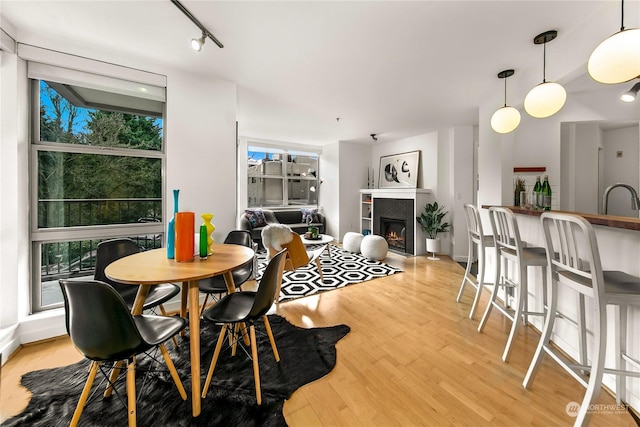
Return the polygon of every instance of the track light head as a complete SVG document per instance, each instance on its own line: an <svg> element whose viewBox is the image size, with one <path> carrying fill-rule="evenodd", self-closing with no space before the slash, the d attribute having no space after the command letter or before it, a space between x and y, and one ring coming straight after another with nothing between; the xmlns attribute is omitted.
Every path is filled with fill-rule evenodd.
<svg viewBox="0 0 640 427"><path fill-rule="evenodd" d="M206 35L203 31L201 38L192 38L191 41L191 46L195 51L200 52L205 42Z"/></svg>
<svg viewBox="0 0 640 427"><path fill-rule="evenodd" d="M620 96L620 100L624 102L630 103L635 101L637 97L637 95L640 90L640 82L638 82L628 91Z"/></svg>

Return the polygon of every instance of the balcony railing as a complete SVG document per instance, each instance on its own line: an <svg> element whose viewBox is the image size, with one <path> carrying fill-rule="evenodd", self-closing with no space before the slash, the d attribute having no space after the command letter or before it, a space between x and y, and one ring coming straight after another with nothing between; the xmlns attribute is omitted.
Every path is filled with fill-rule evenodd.
<svg viewBox="0 0 640 427"><path fill-rule="evenodd" d="M110 199L42 199L38 201L38 228L42 229L60 227L70 227L115 224L130 224L140 222L162 222L162 198L125 198L115 199Z"/></svg>

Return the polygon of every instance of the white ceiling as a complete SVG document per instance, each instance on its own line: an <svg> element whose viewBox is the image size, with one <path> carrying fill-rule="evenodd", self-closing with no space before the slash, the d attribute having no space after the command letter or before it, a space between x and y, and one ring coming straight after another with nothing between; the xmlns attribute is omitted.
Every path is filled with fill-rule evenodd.
<svg viewBox="0 0 640 427"><path fill-rule="evenodd" d="M138 60L229 80L238 83L238 120L241 135L301 143L322 144L340 140L374 143L368 134L377 133L381 142L429 132L445 126L478 124L478 106L495 97L496 108L501 107L504 85L495 75L505 68L515 68L516 74L508 80L508 102L518 107L530 87L542 81L542 46L533 45L533 36L550 29L558 29L559 37L547 45L547 79L567 83L584 73L587 56L599 42L620 28L620 6L618 1L287 1L229 1L183 0L183 4L225 45L221 50L209 39L199 54L190 49L189 40L200 32L169 0L121 1L1 1L0 13L13 27L18 41L55 49L125 64ZM626 27L640 26L639 0L625 2ZM580 82L580 91L595 84Z"/></svg>

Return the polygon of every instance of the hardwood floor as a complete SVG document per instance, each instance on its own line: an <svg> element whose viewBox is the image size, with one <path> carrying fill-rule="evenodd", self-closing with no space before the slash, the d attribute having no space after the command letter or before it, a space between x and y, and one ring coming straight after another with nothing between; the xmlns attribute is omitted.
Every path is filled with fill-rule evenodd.
<svg viewBox="0 0 640 427"><path fill-rule="evenodd" d="M435 262L423 257L405 258L391 253L386 261L403 269L403 273L280 304L276 311L293 323L303 327L326 326L343 323L351 326L351 332L337 344L338 363L330 374L296 391L283 407L289 426L391 426L503 425L534 426L571 425L574 419L566 414L565 407L571 401L580 402L585 390L549 358L545 359L531 390L525 390L521 384L539 337L532 327L523 328L517 335L509 364L500 359L510 326L503 316L494 311L482 335L476 331L478 320L467 319L472 297L470 289L461 303L454 302L464 270L446 256ZM32 370L72 363L80 358L67 338L23 347L2 368L0 420L18 413L25 407L30 395L19 385L20 375ZM594 413L591 426L637 426L629 412L619 410L612 414ZM604 390L596 403L615 406L615 400ZM485 305L490 293L486 290L480 303L480 313Z"/></svg>

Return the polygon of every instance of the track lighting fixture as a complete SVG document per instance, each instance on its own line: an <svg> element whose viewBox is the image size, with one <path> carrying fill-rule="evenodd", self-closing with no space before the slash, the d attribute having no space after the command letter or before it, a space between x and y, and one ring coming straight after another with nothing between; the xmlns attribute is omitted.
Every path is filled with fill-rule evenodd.
<svg viewBox="0 0 640 427"><path fill-rule="evenodd" d="M529 91L524 101L524 107L526 112L533 117L538 118L546 118L556 113L563 107L566 100L566 91L560 84L546 81L546 43L553 40L557 37L557 31L551 30L540 34L534 38L534 44L543 44L543 82L539 84Z"/></svg>
<svg viewBox="0 0 640 427"><path fill-rule="evenodd" d="M496 132L505 134L511 132L517 128L520 122L521 118L520 112L515 108L507 105L506 96L506 82L507 78L513 75L515 70L509 69L498 73L497 77L503 79L505 83L504 94L504 106L493 113L491 120L491 126Z"/></svg>
<svg viewBox="0 0 640 427"><path fill-rule="evenodd" d="M640 28L630 29L625 29L624 24L624 1L621 1L621 26L620 31L609 37L597 46L590 56L587 66L589 75L595 80L601 83L610 84L614 84L626 82L640 76Z"/></svg>
<svg viewBox="0 0 640 427"><path fill-rule="evenodd" d="M620 100L624 102L630 103L635 101L637 97L637 95L640 90L640 82L638 82L634 84L634 85L630 90L620 96Z"/></svg>
<svg viewBox="0 0 640 427"><path fill-rule="evenodd" d="M370 133L371 138L375 141L377 141L378 140L377 135L372 133L371 135Z"/></svg>
<svg viewBox="0 0 640 427"><path fill-rule="evenodd" d="M204 32L203 32L201 37L199 38L192 38L191 41L191 45L194 50L199 52L202 48L205 42L205 38L206 36Z"/></svg>
<svg viewBox="0 0 640 427"><path fill-rule="evenodd" d="M207 37L211 39L218 47L222 48L224 47L222 43L216 39L216 37L201 24L196 17L177 0L171 0L172 3L186 16L200 29L202 33L201 37L191 39L191 45L194 50L199 52L204 44Z"/></svg>

